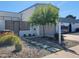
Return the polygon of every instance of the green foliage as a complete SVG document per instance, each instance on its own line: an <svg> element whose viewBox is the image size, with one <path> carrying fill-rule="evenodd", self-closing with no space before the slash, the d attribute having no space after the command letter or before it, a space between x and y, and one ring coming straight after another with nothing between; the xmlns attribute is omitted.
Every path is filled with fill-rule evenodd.
<svg viewBox="0 0 79 59"><path fill-rule="evenodd" d="M13 45L14 43L15 47L15 50L20 51L21 51L22 47L20 38L14 35L7 35L0 37L0 45L9 45L7 44Z"/></svg>
<svg viewBox="0 0 79 59"><path fill-rule="evenodd" d="M38 25L38 24L42 25L46 25L48 23L52 23L56 24L58 20L58 11L59 9L50 4L41 4L39 5L38 5L34 11L34 12L31 17L31 22Z"/></svg>
<svg viewBox="0 0 79 59"><path fill-rule="evenodd" d="M43 25L43 36L45 36L45 34L44 25L49 24L50 24L50 23L55 25L56 27L56 25L58 21L58 17L59 9L56 7L50 4L41 4L37 5L34 11L34 12L31 17L30 21L32 24L33 25ZM55 28L55 29L56 29L57 28ZM56 32L56 31L55 30L55 32Z"/></svg>

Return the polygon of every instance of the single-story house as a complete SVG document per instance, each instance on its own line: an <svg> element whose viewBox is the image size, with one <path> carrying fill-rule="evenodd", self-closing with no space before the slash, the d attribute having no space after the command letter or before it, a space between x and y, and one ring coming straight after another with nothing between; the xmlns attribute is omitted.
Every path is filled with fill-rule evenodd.
<svg viewBox="0 0 79 59"><path fill-rule="evenodd" d="M0 11L0 31L10 30L19 35L22 36L25 34L27 35L31 35L42 36L43 34L43 26L39 25L40 26L34 26L36 25L32 26L31 25L28 21L30 20L30 16L31 16L33 12L36 7L37 6L41 4L34 4L36 5L32 5L31 7L25 9L20 12L16 13L17 12L10 12L4 11ZM45 28L45 35L50 35L54 34L55 30L54 28L55 26L54 25L48 26L50 25L46 25ZM47 4L42 4L45 5Z"/></svg>
<svg viewBox="0 0 79 59"><path fill-rule="evenodd" d="M28 35L32 35L41 36L43 35L43 26L39 25L39 26L34 25L33 27L28 21L30 20L30 16L31 16L36 7L37 6L40 4L36 4L34 5L33 5L17 13L18 12L10 12L4 11L0 11L0 31L10 30L14 32L15 33L20 36L24 36L24 34ZM50 24L48 25L46 25L45 28L45 35L49 36L54 34L55 32L55 26L52 24L53 25ZM75 31L76 28L79 28L79 22L75 20L75 24L74 22L72 26L72 31ZM70 20L66 20L65 19L66 18L59 18L60 21L58 22L62 22L60 23L65 24L66 22L66 26L69 26L69 22L68 21ZM56 27L57 28L56 30L58 33L58 24ZM63 19L65 20L63 20L61 19ZM43 5L44 5L44 4L43 3Z"/></svg>
<svg viewBox="0 0 79 59"><path fill-rule="evenodd" d="M69 17L67 18L59 18L59 22L61 23L61 32L64 33L77 32L79 32L79 20L75 18Z"/></svg>

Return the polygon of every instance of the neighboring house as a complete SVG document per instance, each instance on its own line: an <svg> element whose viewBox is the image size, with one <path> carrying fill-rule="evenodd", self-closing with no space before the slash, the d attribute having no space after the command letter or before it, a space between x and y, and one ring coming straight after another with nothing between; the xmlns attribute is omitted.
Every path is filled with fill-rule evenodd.
<svg viewBox="0 0 79 59"><path fill-rule="evenodd" d="M59 18L60 21L59 21L61 24L61 32L64 33L76 32L77 30L79 33L79 20L75 19L77 18L67 17L69 18Z"/></svg>
<svg viewBox="0 0 79 59"><path fill-rule="evenodd" d="M43 35L43 27L41 25L37 26L34 25L33 27L29 22L31 16L36 7L37 6L40 4L36 4L34 5L30 6L32 7L27 8L22 11L17 13L15 12L14 12L0 11L0 31L3 31L8 30L12 31L18 35L23 36L24 36L24 34L28 35L32 35L41 36ZM74 22L75 23L72 23L71 27L72 25L72 31L75 31L78 27L79 29L79 21L74 20L72 21L72 19L69 23L69 20L65 18L59 18L60 21L58 21L62 23L62 25L66 25L67 27L64 28L68 30L66 31L69 31L69 26L70 22ZM45 35L48 36L53 35L55 32L55 26L52 24L53 25L50 24L48 25L46 25L45 28ZM58 24L56 27L57 27L56 31L58 31Z"/></svg>

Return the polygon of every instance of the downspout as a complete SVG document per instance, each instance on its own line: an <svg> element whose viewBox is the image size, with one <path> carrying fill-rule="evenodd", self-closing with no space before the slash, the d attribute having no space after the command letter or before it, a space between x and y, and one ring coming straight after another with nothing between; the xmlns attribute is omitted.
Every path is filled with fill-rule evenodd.
<svg viewBox="0 0 79 59"><path fill-rule="evenodd" d="M20 30L22 18L22 12L21 14L21 18L18 19L20 19L19 26L19 33L20 33L21 28ZM20 36L21 35L19 35L19 36Z"/></svg>

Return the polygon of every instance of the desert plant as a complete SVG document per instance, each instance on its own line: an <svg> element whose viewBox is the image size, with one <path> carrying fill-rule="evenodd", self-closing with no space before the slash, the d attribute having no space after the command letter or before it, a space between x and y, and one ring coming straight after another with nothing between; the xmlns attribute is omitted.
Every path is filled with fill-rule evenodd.
<svg viewBox="0 0 79 59"><path fill-rule="evenodd" d="M18 52L22 50L22 46L20 38L14 35L6 35L1 37L0 38L0 46L7 45L13 45L14 43L15 47L15 51L17 52L18 50Z"/></svg>

